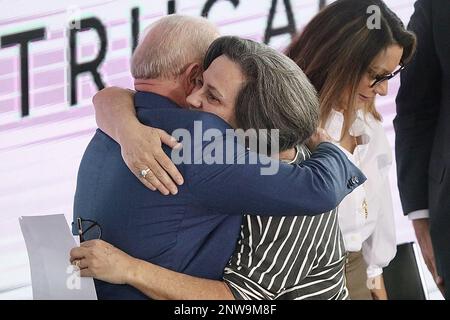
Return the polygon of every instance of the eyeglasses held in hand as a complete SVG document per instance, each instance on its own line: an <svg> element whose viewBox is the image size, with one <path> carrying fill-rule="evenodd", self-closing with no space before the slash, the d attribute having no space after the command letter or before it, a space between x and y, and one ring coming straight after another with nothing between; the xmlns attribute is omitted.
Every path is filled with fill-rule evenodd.
<svg viewBox="0 0 450 320"><path fill-rule="evenodd" d="M76 219L78 232L80 243L84 242L87 239L101 239L102 235L102 229L100 225L100 224L93 220L85 219L79 217ZM89 225L85 228L83 228L83 225Z"/></svg>

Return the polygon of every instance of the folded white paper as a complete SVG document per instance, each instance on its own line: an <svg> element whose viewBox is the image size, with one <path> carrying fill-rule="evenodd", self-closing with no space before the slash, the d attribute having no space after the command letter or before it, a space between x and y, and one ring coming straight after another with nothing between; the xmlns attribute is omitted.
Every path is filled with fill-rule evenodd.
<svg viewBox="0 0 450 320"><path fill-rule="evenodd" d="M94 283L92 278L81 278L77 269L70 264L69 257L70 250L77 245L70 231L64 215L58 215L36 216L24 216L19 218L21 228L27 249L30 263L33 297L36 300L96 300L97 298Z"/></svg>

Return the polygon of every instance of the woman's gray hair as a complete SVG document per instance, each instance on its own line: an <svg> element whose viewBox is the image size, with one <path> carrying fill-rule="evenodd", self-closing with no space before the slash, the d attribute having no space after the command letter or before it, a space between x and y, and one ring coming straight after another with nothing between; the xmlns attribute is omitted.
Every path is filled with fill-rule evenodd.
<svg viewBox="0 0 450 320"><path fill-rule="evenodd" d="M219 36L218 29L210 22L206 18L180 15L170 15L160 19L148 27L142 34L139 40L139 43L133 54L131 62L131 70L132 76L136 79L170 79L181 74L188 65L196 62L201 64L210 44Z"/></svg>
<svg viewBox="0 0 450 320"><path fill-rule="evenodd" d="M271 129L279 129L279 150L284 151L302 143L313 134L318 125L319 113L319 103L316 90L301 69L289 58L266 45L233 36L225 36L217 39L212 43L206 55L203 66L205 71L217 57L224 55L241 67L246 80L241 89L236 100L235 112L237 127L245 130L252 129L267 129L269 133ZM270 135L267 142L271 146Z"/></svg>

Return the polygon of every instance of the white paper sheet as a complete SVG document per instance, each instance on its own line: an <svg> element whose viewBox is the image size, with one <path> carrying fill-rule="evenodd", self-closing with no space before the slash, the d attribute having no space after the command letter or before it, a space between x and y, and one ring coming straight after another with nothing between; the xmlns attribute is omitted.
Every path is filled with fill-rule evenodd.
<svg viewBox="0 0 450 320"><path fill-rule="evenodd" d="M78 271L70 264L69 257L70 250L77 245L70 231L64 215L58 215L36 216L24 216L19 218L21 228L25 241L30 262L33 297L36 300L96 300L97 298L94 283L92 278L81 278Z"/></svg>

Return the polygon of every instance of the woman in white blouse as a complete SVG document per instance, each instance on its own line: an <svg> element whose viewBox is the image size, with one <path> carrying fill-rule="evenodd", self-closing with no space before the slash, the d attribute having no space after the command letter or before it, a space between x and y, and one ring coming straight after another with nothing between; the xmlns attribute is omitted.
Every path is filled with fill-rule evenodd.
<svg viewBox="0 0 450 320"><path fill-rule="evenodd" d="M368 178L364 185L343 200L338 209L339 223L348 255L346 267L347 285L351 299L387 299L382 274L382 268L388 265L396 253L396 241L392 202L388 176L392 161L391 150L381 123L382 119L374 105L376 95L386 96L388 89L388 80L397 74L411 58L415 50L415 36L405 29L400 19L380 0L338 0L328 6L312 19L300 35L288 48L287 53L304 71L319 92L321 107L321 126L326 130L333 140L345 150L347 154ZM366 13L371 6L377 6L381 15L374 17ZM370 18L378 19L378 26L372 27L377 21Z"/></svg>

